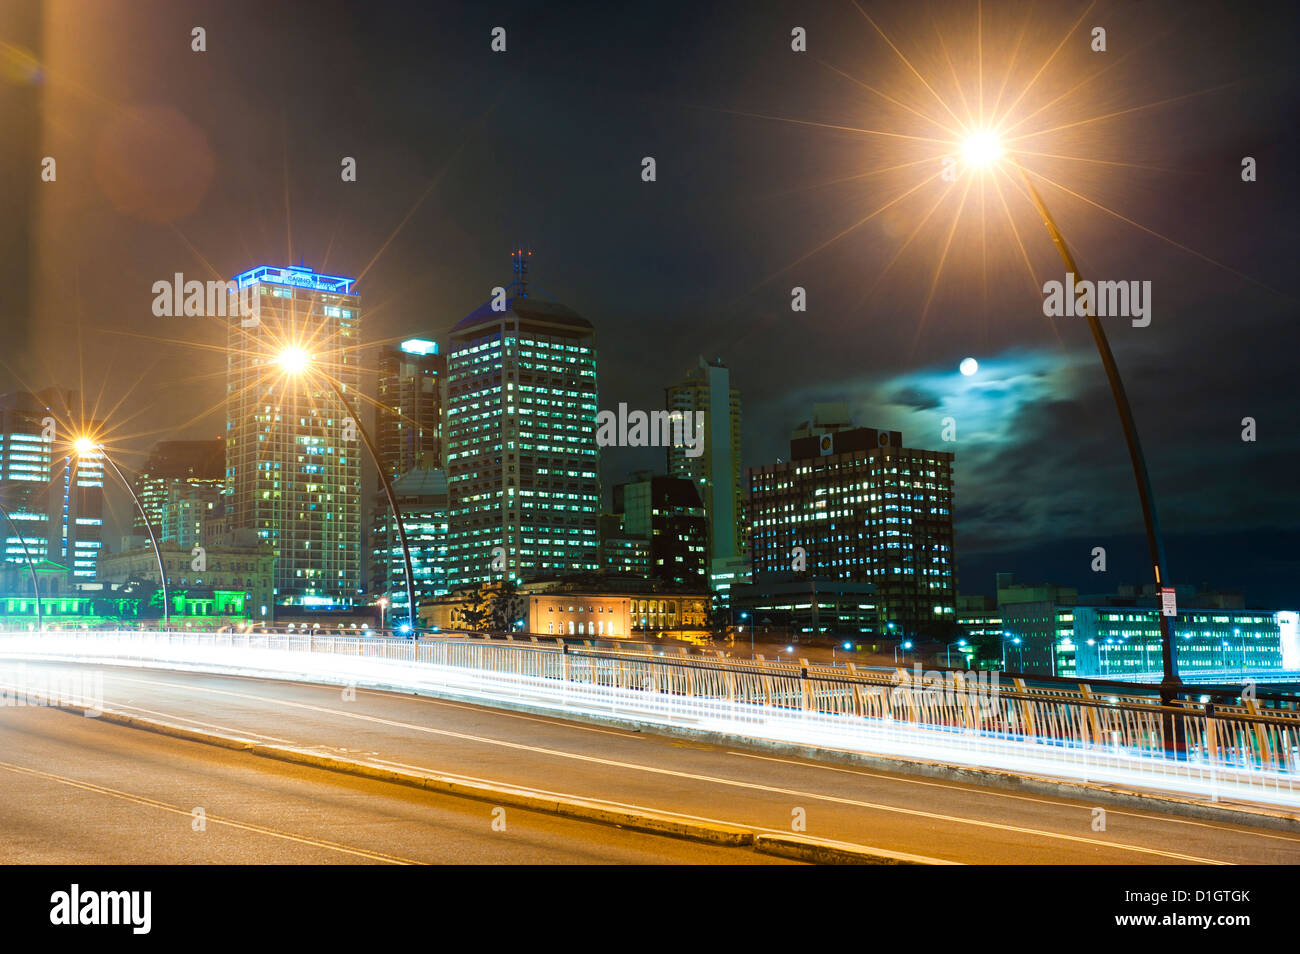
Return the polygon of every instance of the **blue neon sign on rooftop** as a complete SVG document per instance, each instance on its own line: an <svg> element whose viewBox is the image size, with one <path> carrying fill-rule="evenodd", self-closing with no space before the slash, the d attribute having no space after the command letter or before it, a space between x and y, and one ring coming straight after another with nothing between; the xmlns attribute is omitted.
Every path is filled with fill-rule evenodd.
<svg viewBox="0 0 1300 954"><path fill-rule="evenodd" d="M284 267L264 265L252 268L236 276L236 280L240 289L256 282L264 282L299 287L340 294L352 294L351 287L355 280L350 278L315 273L310 267L300 265Z"/></svg>

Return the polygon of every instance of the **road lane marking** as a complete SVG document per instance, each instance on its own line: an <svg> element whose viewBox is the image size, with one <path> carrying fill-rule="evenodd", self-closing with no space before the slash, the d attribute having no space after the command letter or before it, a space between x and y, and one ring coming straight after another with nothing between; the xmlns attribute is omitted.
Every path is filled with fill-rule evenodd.
<svg viewBox="0 0 1300 954"><path fill-rule="evenodd" d="M883 780L978 794L992 795L999 798L1018 800L1087 811L1092 807L1084 803L1076 803L988 790L955 784L875 773L867 771L820 763L786 759L731 750L725 754L741 757L780 763L807 768L813 768ZM1153 815L1107 808L1107 814L1196 827L1273 839L1300 844L1300 838L1249 828L1243 828L1172 816Z"/></svg>
<svg viewBox="0 0 1300 954"><path fill-rule="evenodd" d="M205 813L206 820L221 825L382 862L403 865L414 865L423 863L383 853L350 847L341 844L294 834L250 823L241 822L221 816ZM94 793L192 818L194 812L161 801L89 782L34 769L0 760L0 768L19 774L52 781Z"/></svg>
<svg viewBox="0 0 1300 954"><path fill-rule="evenodd" d="M208 693L267 703L450 738L629 770L801 798L808 798L872 810L1033 836L1205 864L1232 864L1229 862L1147 847L1038 829L835 796L620 761L485 737L354 712L265 696L200 686L182 687ZM435 769L421 769L436 775ZM228 728L230 732L238 733L240 729Z"/></svg>
<svg viewBox="0 0 1300 954"><path fill-rule="evenodd" d="M411 694L395 690L357 689L358 694L390 699L397 697L428 704L477 712L496 717L547 724L569 729L642 741L646 739L646 733L627 730L618 730L584 725L577 722L533 716L487 706L457 702L432 696ZM195 672L194 675L206 675L218 679L231 679L260 684L273 683L312 690L327 684L238 675ZM151 686L160 686L191 690L192 686L169 683L158 680L141 679L113 674L112 678L119 681Z"/></svg>
<svg viewBox="0 0 1300 954"><path fill-rule="evenodd" d="M658 814L715 825L745 828L758 833L788 836L792 834L789 830L759 826L748 823L697 815L690 813L663 809L606 799L595 799L585 796L504 782L450 772L435 772L425 767L379 758L370 762L485 786L507 786L513 789L526 791L534 795L560 799L580 800L642 814ZM862 850L889 850L899 854L908 854L900 850L883 849L873 846L801 834L803 838L832 846L838 846ZM919 855L915 855L928 863L942 865L963 865L966 863Z"/></svg>

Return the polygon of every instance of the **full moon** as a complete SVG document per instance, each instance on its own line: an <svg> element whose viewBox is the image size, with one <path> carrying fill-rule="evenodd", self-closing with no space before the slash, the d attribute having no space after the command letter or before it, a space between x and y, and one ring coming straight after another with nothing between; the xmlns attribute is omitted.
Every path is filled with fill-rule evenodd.
<svg viewBox="0 0 1300 954"><path fill-rule="evenodd" d="M972 376L978 371L979 367L978 362L972 357L967 357L960 362L959 369L961 373L966 376Z"/></svg>

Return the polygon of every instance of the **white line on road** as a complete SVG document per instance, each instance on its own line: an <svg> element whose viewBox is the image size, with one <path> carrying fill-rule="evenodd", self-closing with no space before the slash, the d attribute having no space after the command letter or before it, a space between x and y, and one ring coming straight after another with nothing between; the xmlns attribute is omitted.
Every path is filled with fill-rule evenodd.
<svg viewBox="0 0 1300 954"><path fill-rule="evenodd" d="M277 705L445 737L622 769L807 799L812 799L878 811L1045 838L1205 864L1232 864L1224 861L1118 842L958 816L792 789L626 762L464 733L328 707L280 699L271 696L238 692L210 687L156 682L155 684ZM422 768L421 771L438 774L435 769ZM240 729L228 728L229 732L240 733Z"/></svg>

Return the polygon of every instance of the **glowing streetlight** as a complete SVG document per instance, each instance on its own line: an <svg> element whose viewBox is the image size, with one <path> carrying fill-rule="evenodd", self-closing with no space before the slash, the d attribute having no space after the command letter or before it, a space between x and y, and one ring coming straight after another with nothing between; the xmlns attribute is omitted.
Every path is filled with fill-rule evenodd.
<svg viewBox="0 0 1300 954"><path fill-rule="evenodd" d="M967 165L974 169L984 169L991 165L1004 155L1005 151L998 135L991 130L977 130L968 135L961 143L961 154Z"/></svg>
<svg viewBox="0 0 1300 954"><path fill-rule="evenodd" d="M297 375L305 371L312 361L309 351L297 346L290 346L280 351L276 357L276 361L286 374Z"/></svg>
<svg viewBox="0 0 1300 954"><path fill-rule="evenodd" d="M1078 309L1085 316L1102 362L1120 418L1137 486L1144 520L1150 558L1157 588L1166 587L1165 555L1148 471L1131 409L1108 339L1090 302L1086 308L1081 301ZM1073 273L1077 289L1082 279L1081 273L1063 236L1025 168L1013 154L1008 153L996 131L992 129L976 129L966 133L958 143L960 155L972 173L989 170L1004 158L1019 172L1025 188L1060 256L1068 273ZM1160 697L1165 705L1170 704L1181 687L1169 618L1161 612L1159 616L1161 635L1163 672Z"/></svg>
<svg viewBox="0 0 1300 954"><path fill-rule="evenodd" d="M418 621L417 615L418 609L415 597L413 570L405 527L392 484L373 442L348 401L342 389L330 374L323 374L325 378L349 417L355 422L356 428L375 466L397 527L400 545L403 553L408 601L409 624L401 627L403 634L412 633ZM314 362L314 356L301 346L293 345L281 349L273 359L288 376L299 376L305 374ZM381 633L383 611L381 606Z"/></svg>

